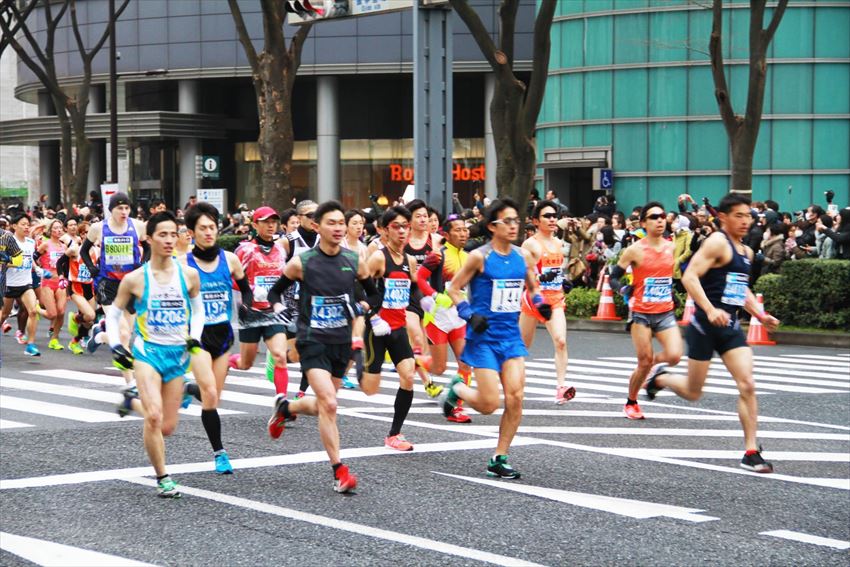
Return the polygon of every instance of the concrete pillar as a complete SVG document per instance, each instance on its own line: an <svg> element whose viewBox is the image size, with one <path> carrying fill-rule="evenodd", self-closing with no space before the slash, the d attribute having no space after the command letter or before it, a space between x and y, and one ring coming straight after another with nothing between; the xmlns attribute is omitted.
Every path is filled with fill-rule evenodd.
<svg viewBox="0 0 850 567"><path fill-rule="evenodd" d="M196 158L201 155L201 140L197 138L180 138L179 143L179 197L174 206L181 207L188 201L190 196L195 194L199 184L196 162ZM198 80L179 80L178 85L178 111L181 113L194 114L199 112L200 104L199 91L200 85Z"/></svg>
<svg viewBox="0 0 850 567"><path fill-rule="evenodd" d="M485 195L494 200L498 195L498 190L496 181L497 161L496 151L490 112L490 108L493 98L495 90L495 75L492 73L487 73L484 78L485 82L484 121L485 170Z"/></svg>
<svg viewBox="0 0 850 567"><path fill-rule="evenodd" d="M338 81L336 77L328 76L319 76L317 85L317 201L322 202L332 199L341 199L340 174L340 155L338 105Z"/></svg>
<svg viewBox="0 0 850 567"><path fill-rule="evenodd" d="M41 141L39 145L39 194L47 195L49 204L55 204L60 200L61 188L60 157L60 144L56 141ZM55 116L56 114L51 96L45 92L39 92L38 97L38 116Z"/></svg>

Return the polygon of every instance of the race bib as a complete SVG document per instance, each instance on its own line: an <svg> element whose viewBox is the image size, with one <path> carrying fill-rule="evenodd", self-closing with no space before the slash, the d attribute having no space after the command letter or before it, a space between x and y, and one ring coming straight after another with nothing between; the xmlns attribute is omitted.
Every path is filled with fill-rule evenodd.
<svg viewBox="0 0 850 567"><path fill-rule="evenodd" d="M494 279L492 282L492 289L490 310L495 313L506 313L519 312L521 308L521 298L524 284L524 280L520 279Z"/></svg>
<svg viewBox="0 0 850 567"><path fill-rule="evenodd" d="M273 276L256 276L254 280L255 288L261 288L267 292L271 290L279 277Z"/></svg>
<svg viewBox="0 0 850 567"><path fill-rule="evenodd" d="M749 275L744 273L734 272L728 272L726 278L726 282L721 300L722 303L726 305L741 307L745 304L746 294L749 281Z"/></svg>
<svg viewBox="0 0 850 567"><path fill-rule="evenodd" d="M22 264L20 268L16 268L14 269L25 270L31 270L33 264L32 259L32 255L26 255L26 253L23 257Z"/></svg>
<svg viewBox="0 0 850 567"><path fill-rule="evenodd" d="M644 282L643 301L649 303L663 303L672 301L672 278L668 277L647 277Z"/></svg>
<svg viewBox="0 0 850 567"><path fill-rule="evenodd" d="M230 314L228 308L228 292L221 290L209 291L202 291L201 294L205 312L206 324L213 324L227 322L230 320Z"/></svg>
<svg viewBox="0 0 850 567"><path fill-rule="evenodd" d="M310 318L310 327L316 329L333 329L345 327L348 323L346 315L346 303L349 301L347 295L339 296L312 296L312 306Z"/></svg>
<svg viewBox="0 0 850 567"><path fill-rule="evenodd" d="M563 288L563 278L561 266L544 266L541 268L539 285L541 290L548 291L561 291Z"/></svg>
<svg viewBox="0 0 850 567"><path fill-rule="evenodd" d="M81 282L87 282L91 281L92 277L90 272L88 268L84 263L80 262L77 274L77 280Z"/></svg>
<svg viewBox="0 0 850 567"><path fill-rule="evenodd" d="M130 265L134 264L134 241L132 237L128 236L105 236L103 239L103 249L104 261L107 266L117 266Z"/></svg>
<svg viewBox="0 0 850 567"><path fill-rule="evenodd" d="M55 268L59 259L61 259L64 254L62 251L51 250L49 253L49 263L52 268Z"/></svg>
<svg viewBox="0 0 850 567"><path fill-rule="evenodd" d="M411 281L408 279L402 279L390 278L384 280L385 287L382 307L386 309L406 309L410 301L410 287Z"/></svg>
<svg viewBox="0 0 850 567"><path fill-rule="evenodd" d="M183 299L160 299L152 298L150 302L147 313L146 327L149 336L167 338L183 337L186 333L188 321L188 310Z"/></svg>

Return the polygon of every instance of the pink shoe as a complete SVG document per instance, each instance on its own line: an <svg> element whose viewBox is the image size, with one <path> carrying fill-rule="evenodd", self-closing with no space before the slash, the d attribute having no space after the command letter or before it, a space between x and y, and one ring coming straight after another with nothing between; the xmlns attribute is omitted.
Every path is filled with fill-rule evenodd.
<svg viewBox="0 0 850 567"><path fill-rule="evenodd" d="M631 420L641 420L646 419L640 408L638 404L626 404L624 407L624 412L626 417Z"/></svg>
<svg viewBox="0 0 850 567"><path fill-rule="evenodd" d="M576 394L576 389L573 387L561 386L556 388L555 404L561 405L574 398Z"/></svg>
<svg viewBox="0 0 850 567"><path fill-rule="evenodd" d="M413 444L406 440L403 434L397 434L397 435L385 438L385 447L395 449L401 451L413 451Z"/></svg>
<svg viewBox="0 0 850 567"><path fill-rule="evenodd" d="M233 369L239 369L240 354L234 354L229 356L228 361L228 366Z"/></svg>

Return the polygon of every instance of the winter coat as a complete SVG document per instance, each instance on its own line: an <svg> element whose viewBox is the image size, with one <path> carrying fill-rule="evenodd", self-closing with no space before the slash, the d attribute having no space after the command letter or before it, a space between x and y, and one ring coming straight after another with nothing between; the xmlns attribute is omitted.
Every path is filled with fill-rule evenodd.
<svg viewBox="0 0 850 567"><path fill-rule="evenodd" d="M682 264L688 261L692 254L691 247L691 240L693 236L692 232L688 230L678 230L674 238L674 268L673 277L678 280L682 278Z"/></svg>
<svg viewBox="0 0 850 567"><path fill-rule="evenodd" d="M781 233L770 237L762 242L762 252L764 257L762 274L771 273L777 273L781 265L787 257L785 248L784 237Z"/></svg>
<svg viewBox="0 0 850 567"><path fill-rule="evenodd" d="M835 258L839 259L850 260L850 225L839 226L838 232L832 229L825 229L822 233L832 240L836 251Z"/></svg>

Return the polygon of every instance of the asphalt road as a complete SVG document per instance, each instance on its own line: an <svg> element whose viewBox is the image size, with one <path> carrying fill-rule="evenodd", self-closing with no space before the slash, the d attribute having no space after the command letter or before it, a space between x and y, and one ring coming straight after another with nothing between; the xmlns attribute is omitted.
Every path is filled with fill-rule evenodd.
<svg viewBox="0 0 850 567"><path fill-rule="evenodd" d="M259 368L231 374L222 406L223 438L236 470L233 476L214 475L211 451L194 403L167 445L169 470L185 492L181 500L159 500L141 441L141 421L112 417L120 379L103 347L95 356L45 351L41 358L28 358L9 336L0 342L0 565L45 565L59 554L59 564L120 565L133 561L161 565L473 565L477 564L612 565L689 565L700 564L847 565L850 535L850 352L808 347L760 347L755 350L764 456L775 463L775 475L757 475L738 468L743 448L733 383L719 365L711 373L705 397L694 405L667 394L641 404L648 418L640 423L623 419L622 410L633 351L626 335L576 332L569 335L571 363L567 381L579 390L576 399L561 407L552 404L554 385L551 343L543 330L536 341L529 367L523 423L511 453L511 462L522 474L520 481L492 480L485 475L500 417L473 415L471 425L448 424L418 385L414 407L403 430L416 449L404 454L383 448L398 380L388 371L379 397L368 398L352 390L339 394L343 459L361 479L356 495L336 495L314 418L301 416L276 442L264 430L274 392Z"/></svg>

